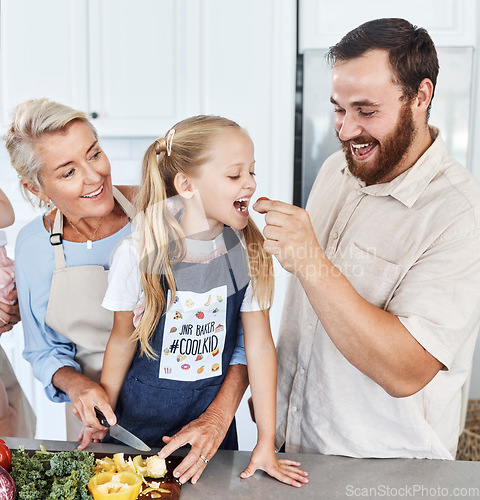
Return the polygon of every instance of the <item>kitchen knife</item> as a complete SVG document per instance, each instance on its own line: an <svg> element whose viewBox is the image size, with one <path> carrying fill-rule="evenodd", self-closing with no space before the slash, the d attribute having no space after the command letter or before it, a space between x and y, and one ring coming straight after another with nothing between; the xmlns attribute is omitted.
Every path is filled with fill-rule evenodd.
<svg viewBox="0 0 480 500"><path fill-rule="evenodd" d="M97 408L95 408L96 415L100 423L104 426L108 428L111 436L116 439L129 446L145 452L151 451L151 448L149 447L141 440L133 434L119 425L118 424L110 425L102 412Z"/></svg>

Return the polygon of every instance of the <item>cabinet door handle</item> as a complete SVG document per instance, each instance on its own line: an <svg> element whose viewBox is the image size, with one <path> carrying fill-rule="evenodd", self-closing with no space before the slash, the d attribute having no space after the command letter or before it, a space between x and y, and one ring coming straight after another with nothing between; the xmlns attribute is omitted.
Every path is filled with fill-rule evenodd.
<svg viewBox="0 0 480 500"><path fill-rule="evenodd" d="M90 115L92 119L95 119L99 117L97 116L99 116L97 112L91 112Z"/></svg>

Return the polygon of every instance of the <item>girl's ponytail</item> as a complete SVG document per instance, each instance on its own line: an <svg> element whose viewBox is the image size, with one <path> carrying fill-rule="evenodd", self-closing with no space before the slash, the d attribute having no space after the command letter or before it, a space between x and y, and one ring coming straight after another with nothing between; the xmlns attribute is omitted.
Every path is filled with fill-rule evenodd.
<svg viewBox="0 0 480 500"><path fill-rule="evenodd" d="M171 304L175 296L176 288L171 267L170 261L181 260L184 255L184 234L179 224L167 207L167 190L164 177L168 169L167 163L170 159L166 153L166 140L162 138L156 140L147 150L144 157L142 171L142 184L137 199L137 207L138 213L136 227L140 236L139 247L139 263L141 282L145 297L145 310L141 320L132 337L133 341L139 341L141 355L145 354L149 357L155 357L150 342L159 320L163 313L166 303L165 288L171 289Z"/></svg>

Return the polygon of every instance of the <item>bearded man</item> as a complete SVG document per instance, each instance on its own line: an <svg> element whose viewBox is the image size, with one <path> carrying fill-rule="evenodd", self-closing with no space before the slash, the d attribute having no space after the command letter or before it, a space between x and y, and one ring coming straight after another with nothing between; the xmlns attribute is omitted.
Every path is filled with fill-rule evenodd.
<svg viewBox="0 0 480 500"><path fill-rule="evenodd" d="M315 182L305 210L277 201L259 200L254 208L266 213L265 246L293 276L289 285L277 347L279 371L276 446L285 445L286 451L366 457L398 457L454 459L460 427L461 393L470 371L480 317L480 187L467 170L448 155L439 130L427 123L438 72L436 48L427 32L401 19L378 19L350 31L327 55L333 67L331 100L335 114L335 128L343 149L326 160Z"/></svg>

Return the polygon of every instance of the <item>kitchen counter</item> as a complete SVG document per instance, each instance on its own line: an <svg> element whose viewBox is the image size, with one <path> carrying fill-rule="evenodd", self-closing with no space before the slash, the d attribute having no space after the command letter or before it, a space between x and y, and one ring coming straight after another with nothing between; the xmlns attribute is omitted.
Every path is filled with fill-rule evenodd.
<svg viewBox="0 0 480 500"><path fill-rule="evenodd" d="M210 462L198 483L194 486L189 483L182 486L180 500L225 499L231 500L248 498L265 500L274 499L324 499L329 500L349 498L427 498L432 499L467 498L480 498L480 462L470 462L408 459L357 459L335 456L304 454L286 454L286 457L300 461L303 469L309 472L309 483L298 489L280 483L261 471L257 471L253 477L243 481L239 475L248 464L250 453L226 451L220 450ZM22 446L26 449L38 449L42 442L49 451L74 450L79 443L73 442L24 439L18 438L3 438L11 449ZM110 454L118 452L135 453L140 452L126 446L99 443L89 445L87 451ZM187 449L177 451L177 455L184 455Z"/></svg>

